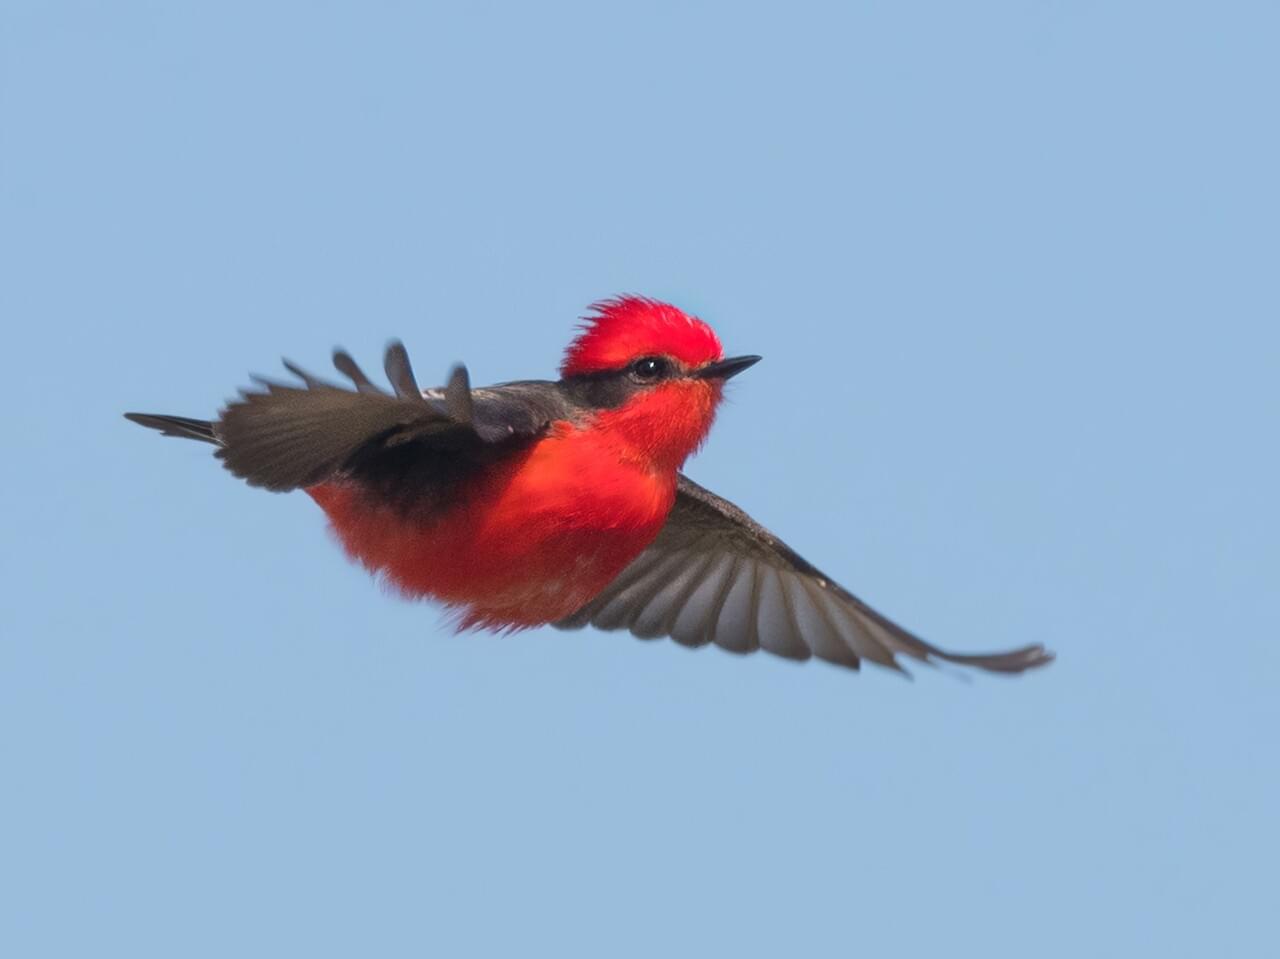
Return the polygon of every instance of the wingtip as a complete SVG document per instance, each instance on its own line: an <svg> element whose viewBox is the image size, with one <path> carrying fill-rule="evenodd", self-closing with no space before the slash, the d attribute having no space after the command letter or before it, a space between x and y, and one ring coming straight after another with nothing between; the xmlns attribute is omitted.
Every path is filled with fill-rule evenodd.
<svg viewBox="0 0 1280 959"><path fill-rule="evenodd" d="M450 415L457 423L472 424L474 420L474 411L468 370L464 364L456 364L450 372L444 394L445 404Z"/></svg>
<svg viewBox="0 0 1280 959"><path fill-rule="evenodd" d="M1023 663L1025 668L1036 668L1047 665L1056 659L1056 654L1041 644L1032 644L1014 652L1010 655L1017 655Z"/></svg>
<svg viewBox="0 0 1280 959"><path fill-rule="evenodd" d="M1039 644L1027 648L1034 652L1038 656L1034 661L1029 664L1028 668L1037 668L1048 665L1056 660L1057 655L1054 651L1050 650Z"/></svg>
<svg viewBox="0 0 1280 959"><path fill-rule="evenodd" d="M422 393L414 374L407 350L401 340L393 339L387 345L384 356L384 369L398 397L422 400Z"/></svg>
<svg viewBox="0 0 1280 959"><path fill-rule="evenodd" d="M358 392L364 393L386 395L384 391L372 382L348 351L341 347L335 347L332 356L332 361L335 369L351 380Z"/></svg>
<svg viewBox="0 0 1280 959"><path fill-rule="evenodd" d="M1001 654L981 655L963 658L970 664L992 672L1016 674L1046 666L1055 661L1056 655L1041 644L1033 644Z"/></svg>

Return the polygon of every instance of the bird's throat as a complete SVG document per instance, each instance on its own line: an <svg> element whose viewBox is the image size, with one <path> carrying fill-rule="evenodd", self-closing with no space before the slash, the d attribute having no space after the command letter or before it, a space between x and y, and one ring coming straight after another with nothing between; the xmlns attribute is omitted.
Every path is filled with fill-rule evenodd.
<svg viewBox="0 0 1280 959"><path fill-rule="evenodd" d="M719 385L697 381L676 381L635 397L622 406L598 414L591 428L622 457L660 473L675 473L702 444L713 424L721 393Z"/></svg>

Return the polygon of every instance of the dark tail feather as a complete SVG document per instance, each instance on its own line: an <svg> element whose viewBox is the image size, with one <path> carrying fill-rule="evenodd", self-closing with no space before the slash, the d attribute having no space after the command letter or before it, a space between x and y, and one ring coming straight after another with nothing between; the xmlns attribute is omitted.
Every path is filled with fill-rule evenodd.
<svg viewBox="0 0 1280 959"><path fill-rule="evenodd" d="M210 421L177 416L139 413L124 413L125 418L142 426L160 431L162 435L186 438L221 445L213 429L213 425Z"/></svg>

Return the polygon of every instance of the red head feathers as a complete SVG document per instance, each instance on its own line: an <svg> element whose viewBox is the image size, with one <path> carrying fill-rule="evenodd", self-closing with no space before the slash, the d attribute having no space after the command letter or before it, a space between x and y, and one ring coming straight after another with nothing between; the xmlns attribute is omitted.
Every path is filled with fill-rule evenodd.
<svg viewBox="0 0 1280 959"><path fill-rule="evenodd" d="M667 356L695 368L722 358L723 352L718 336L707 324L671 305L639 296L622 296L592 304L592 314L585 317L581 332L567 349L561 367L561 375L565 377L620 368L634 360L646 356Z"/></svg>

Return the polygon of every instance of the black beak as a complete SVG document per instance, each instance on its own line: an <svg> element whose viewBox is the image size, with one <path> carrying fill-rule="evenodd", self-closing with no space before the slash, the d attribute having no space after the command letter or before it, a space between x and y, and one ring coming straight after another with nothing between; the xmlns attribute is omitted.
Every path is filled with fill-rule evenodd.
<svg viewBox="0 0 1280 959"><path fill-rule="evenodd" d="M755 354L724 359L710 364L694 372L696 378L726 380L740 373L761 360L761 356Z"/></svg>

